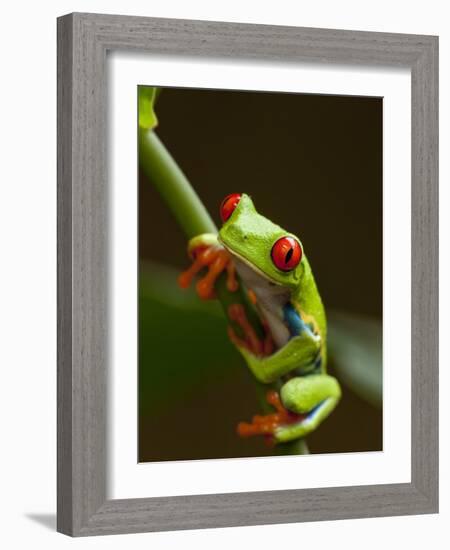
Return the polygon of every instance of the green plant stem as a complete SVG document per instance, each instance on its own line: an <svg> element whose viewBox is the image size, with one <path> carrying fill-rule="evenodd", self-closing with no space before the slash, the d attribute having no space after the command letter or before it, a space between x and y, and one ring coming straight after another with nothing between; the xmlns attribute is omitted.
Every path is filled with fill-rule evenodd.
<svg viewBox="0 0 450 550"><path fill-rule="evenodd" d="M139 133L139 159L140 165L171 212L188 239L192 238L202 233L217 233L217 228L203 204L195 192L184 174L154 131L140 128Z"/></svg>
<svg viewBox="0 0 450 550"><path fill-rule="evenodd" d="M278 455L302 455L309 454L309 450L305 439L298 439L290 442L278 444L275 448L275 453Z"/></svg>

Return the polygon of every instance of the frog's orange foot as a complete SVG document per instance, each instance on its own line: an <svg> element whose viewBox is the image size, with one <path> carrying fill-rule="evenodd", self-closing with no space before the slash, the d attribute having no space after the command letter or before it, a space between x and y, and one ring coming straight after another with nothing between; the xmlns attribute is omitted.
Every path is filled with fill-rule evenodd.
<svg viewBox="0 0 450 550"><path fill-rule="evenodd" d="M231 304L228 308L228 318L240 327L243 334L243 338L238 336L232 326L228 326L228 334L230 339L237 347L241 347L246 349L258 356L266 356L271 354L274 349L274 345L269 328L263 319L262 320L265 335L263 340L260 339L256 333L253 327L248 320L244 306L241 304Z"/></svg>
<svg viewBox="0 0 450 550"><path fill-rule="evenodd" d="M261 435L265 436L268 443L273 443L273 436L277 428L281 426L297 422L303 418L303 416L292 412L286 409L281 402L278 392L274 391L269 391L266 396L267 402L275 408L276 412L271 414L263 415L255 415L252 419L252 423L240 422L237 427L237 432L240 437L248 437L256 435Z"/></svg>
<svg viewBox="0 0 450 550"><path fill-rule="evenodd" d="M207 272L203 277L199 279L196 285L196 289L199 297L205 300L215 298L214 286L219 276L226 270L227 276L226 282L228 291L233 292L238 289L238 282L236 278L235 267L228 252L224 248L219 245L212 246L203 246L196 249L192 252L194 260L191 266L179 276L178 283L181 288L188 288L197 273L199 273L203 268L207 268Z"/></svg>

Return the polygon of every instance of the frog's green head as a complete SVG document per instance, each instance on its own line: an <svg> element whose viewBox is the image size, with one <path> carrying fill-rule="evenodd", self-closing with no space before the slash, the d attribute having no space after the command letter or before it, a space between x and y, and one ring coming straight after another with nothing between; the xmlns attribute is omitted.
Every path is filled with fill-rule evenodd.
<svg viewBox="0 0 450 550"><path fill-rule="evenodd" d="M219 232L219 238L221 242L233 255L273 283L287 287L294 288L298 286L305 268L302 244L297 237L283 229L258 213L250 197L245 194L234 194L226 197L221 206L221 215L224 222Z"/></svg>

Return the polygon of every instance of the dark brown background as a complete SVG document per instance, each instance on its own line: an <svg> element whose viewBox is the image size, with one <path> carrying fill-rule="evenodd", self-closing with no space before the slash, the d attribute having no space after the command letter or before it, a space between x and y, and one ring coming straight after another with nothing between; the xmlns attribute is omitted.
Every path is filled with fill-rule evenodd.
<svg viewBox="0 0 450 550"><path fill-rule="evenodd" d="M232 192L245 192L251 195L259 212L300 237L316 278L326 308L381 318L382 312L382 98L376 98L176 89L164 89L157 102L158 124L157 133L179 164L219 226L218 208L224 196ZM252 381L239 371L246 368L243 362L237 367L235 379L215 384L213 390L206 385L161 416L140 414L139 461L261 455L270 452L258 441L240 441L230 430L230 423L247 418L257 411L258 404L251 395ZM360 399L348 389L344 388L344 398L334 413L308 441L313 452L343 452L381 449L382 432L381 412ZM181 269L187 266L185 238L145 177L141 174L139 184L139 254L142 268L147 260L158 261ZM181 414L190 426L203 426L193 431L174 428ZM140 364L140 371L164 367ZM229 406L231 390L233 395L233 408ZM178 341L174 332L173 345Z"/></svg>

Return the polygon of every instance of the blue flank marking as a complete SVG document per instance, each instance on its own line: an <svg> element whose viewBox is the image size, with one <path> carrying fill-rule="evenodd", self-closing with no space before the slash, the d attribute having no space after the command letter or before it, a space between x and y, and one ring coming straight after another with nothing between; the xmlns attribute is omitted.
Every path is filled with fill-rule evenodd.
<svg viewBox="0 0 450 550"><path fill-rule="evenodd" d="M325 399L325 400L321 402L308 412L308 413L305 420L304 419L303 423L307 423L311 422L314 418L314 417L319 410L327 401L327 399Z"/></svg>
<svg viewBox="0 0 450 550"><path fill-rule="evenodd" d="M292 304L289 301L283 308L283 312L284 320L288 327L291 337L299 335L305 330L310 330L308 325L302 320L299 314Z"/></svg>
<svg viewBox="0 0 450 550"><path fill-rule="evenodd" d="M321 407L324 402L324 401L317 405L312 409L308 412L307 416L309 420L312 420L317 410Z"/></svg>
<svg viewBox="0 0 450 550"><path fill-rule="evenodd" d="M297 336L301 334L305 331L309 331L310 335L314 335L314 327L310 324L305 323L297 311L292 304L293 303L288 302L283 308L283 314L284 320L287 326L290 333L290 338ZM322 362L322 354L320 351L313 364L313 369L316 370L320 369Z"/></svg>

